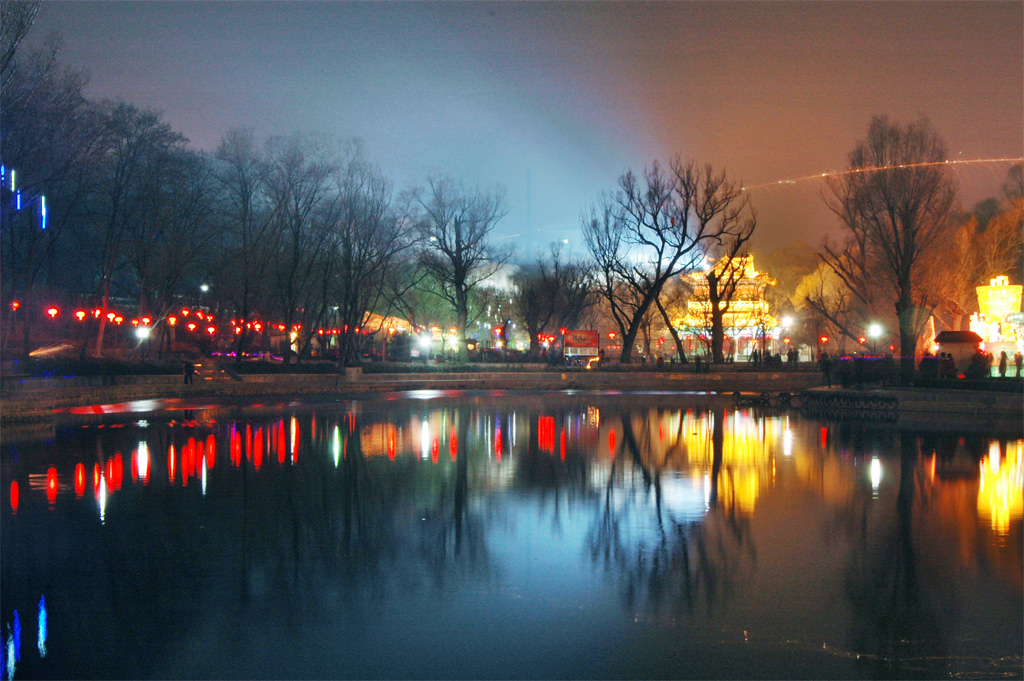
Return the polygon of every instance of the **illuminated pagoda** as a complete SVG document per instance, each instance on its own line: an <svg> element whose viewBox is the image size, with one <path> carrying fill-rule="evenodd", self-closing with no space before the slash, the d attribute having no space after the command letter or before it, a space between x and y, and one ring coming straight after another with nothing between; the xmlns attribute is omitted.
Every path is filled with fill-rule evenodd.
<svg viewBox="0 0 1024 681"><path fill-rule="evenodd" d="M737 347L741 352L754 350L758 339L771 338L770 331L778 326L778 321L770 312L768 303L765 298L766 287L775 285L776 281L767 274L756 270L753 255L745 255L730 259L724 257L715 264L714 269L721 280L728 280L731 271L738 280L733 294L725 304L729 308L723 312L724 334L735 341L749 340L746 347ZM693 291L693 296L687 303L686 311L680 325L695 334L709 336L712 322L709 283L704 272L696 272L684 276Z"/></svg>

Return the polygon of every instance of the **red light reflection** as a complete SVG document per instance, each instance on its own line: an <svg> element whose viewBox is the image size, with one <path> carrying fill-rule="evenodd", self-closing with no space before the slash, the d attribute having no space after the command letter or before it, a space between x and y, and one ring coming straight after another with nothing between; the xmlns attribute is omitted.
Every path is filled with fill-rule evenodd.
<svg viewBox="0 0 1024 681"><path fill-rule="evenodd" d="M11 503L12 512L17 513L18 508L20 499L19 485L17 481L12 481L10 489Z"/></svg>
<svg viewBox="0 0 1024 681"><path fill-rule="evenodd" d="M282 466L285 462L286 453L287 449L286 436L283 421L282 419L277 426L278 435L277 444L277 453L278 463Z"/></svg>
<svg viewBox="0 0 1024 681"><path fill-rule="evenodd" d="M261 468L263 457L263 433L262 428L257 428L254 446L253 462L254 466L257 471Z"/></svg>
<svg viewBox="0 0 1024 681"><path fill-rule="evenodd" d="M555 427L554 418L550 416L540 416L538 419L538 445L540 450L545 453L554 454Z"/></svg>
<svg viewBox="0 0 1024 681"><path fill-rule="evenodd" d="M47 472L47 477L46 490L47 498L51 506L55 503L58 489L58 481L56 468L50 467Z"/></svg>
<svg viewBox="0 0 1024 681"><path fill-rule="evenodd" d="M82 497L85 490L85 471L84 464L78 463L75 468L74 477L74 486L76 497Z"/></svg>

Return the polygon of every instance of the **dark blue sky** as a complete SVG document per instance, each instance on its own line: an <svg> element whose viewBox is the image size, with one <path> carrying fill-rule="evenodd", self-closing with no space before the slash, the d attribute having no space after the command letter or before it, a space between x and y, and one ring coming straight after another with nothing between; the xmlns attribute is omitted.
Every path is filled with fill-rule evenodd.
<svg viewBox="0 0 1024 681"><path fill-rule="evenodd" d="M581 250L577 227L580 212L625 171L676 153L728 167L747 186L838 169L875 113L906 121L927 114L949 144L951 158L1024 157L1024 2L781 3L777 2L550 3L148 2L45 2L37 25L37 39L55 30L62 33L64 62L88 70L92 98L118 98L160 111L198 147L211 151L228 128L250 126L261 136L298 130L363 139L368 153L402 187L422 182L429 171L444 170L472 184L505 186L509 211L499 230L526 255L562 237ZM753 191L760 222L760 243L768 248L801 238L816 247L835 222L821 204L819 182ZM990 164L958 170L965 204L996 193L1009 164Z"/></svg>

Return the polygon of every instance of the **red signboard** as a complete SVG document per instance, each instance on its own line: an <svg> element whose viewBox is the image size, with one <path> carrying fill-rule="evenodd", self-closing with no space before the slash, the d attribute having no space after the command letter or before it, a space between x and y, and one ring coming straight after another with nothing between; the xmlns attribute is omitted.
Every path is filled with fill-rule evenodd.
<svg viewBox="0 0 1024 681"><path fill-rule="evenodd" d="M566 355L597 355L599 344L599 333L596 331L584 330L567 330L564 336L564 347Z"/></svg>

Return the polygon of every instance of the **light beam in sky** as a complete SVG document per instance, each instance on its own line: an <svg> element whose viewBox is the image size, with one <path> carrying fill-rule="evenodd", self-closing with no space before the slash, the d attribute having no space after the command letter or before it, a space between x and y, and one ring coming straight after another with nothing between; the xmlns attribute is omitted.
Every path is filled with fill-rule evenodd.
<svg viewBox="0 0 1024 681"><path fill-rule="evenodd" d="M947 166L1000 163L1024 163L1024 158L989 158L983 159L948 160L941 161L925 162L854 168L838 171L830 171L794 178L753 185L741 188L741 192L761 188L788 185L831 177L837 177L854 174L888 170L940 166Z"/></svg>

